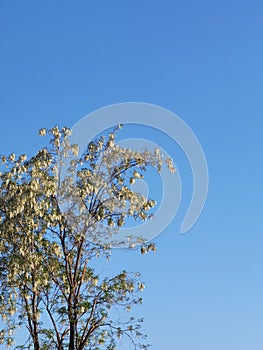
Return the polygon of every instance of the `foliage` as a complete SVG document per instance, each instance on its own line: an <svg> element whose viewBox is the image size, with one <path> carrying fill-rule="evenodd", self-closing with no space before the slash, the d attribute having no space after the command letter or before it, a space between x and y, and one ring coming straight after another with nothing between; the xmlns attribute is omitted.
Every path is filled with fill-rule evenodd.
<svg viewBox="0 0 263 350"><path fill-rule="evenodd" d="M34 156L29 159L24 155L17 157L13 154L7 157L1 156L3 168L0 178L0 311L6 326L0 333L0 342L8 346L14 346L14 333L20 326L25 327L28 332L28 338L25 344L15 347L21 349L96 350L103 349L112 350L117 349L117 339L126 335L137 348L146 348L145 337L141 332L141 321L132 317L121 321L113 315L116 309L129 311L136 305L142 302L140 292L144 287L139 278L139 274L123 271L113 277L104 277L97 275L92 263L94 258L110 256L113 231L124 225L127 218L131 217L137 220L146 220L151 217L151 209L156 203L131 190L131 185L137 178L143 177L143 173L150 165L160 171L164 160L158 149L153 153L146 151L134 151L119 147L115 142L117 128L106 137L102 137L89 144L83 153L79 158L77 145L71 145L69 141L71 132L68 128L55 127L49 130L41 129L40 136L50 135L50 147L42 149ZM141 253L155 249L153 244L146 244L142 241ZM174 171L171 161L166 159L168 167ZM62 173L67 166L67 175Z"/></svg>

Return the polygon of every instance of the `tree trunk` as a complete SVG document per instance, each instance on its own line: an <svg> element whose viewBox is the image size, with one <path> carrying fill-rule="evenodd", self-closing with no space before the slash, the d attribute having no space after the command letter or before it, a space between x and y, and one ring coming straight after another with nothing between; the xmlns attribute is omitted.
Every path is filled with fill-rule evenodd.
<svg viewBox="0 0 263 350"><path fill-rule="evenodd" d="M74 322L70 322L70 333L69 346L69 350L76 350L74 349L75 335L75 327Z"/></svg>
<svg viewBox="0 0 263 350"><path fill-rule="evenodd" d="M40 350L40 346L38 336L39 333L37 320L36 319L34 314L33 316L33 338L34 350Z"/></svg>
<svg viewBox="0 0 263 350"><path fill-rule="evenodd" d="M73 304L73 300L72 293L69 297L68 302L68 314L70 326L70 328L69 333L70 331L69 338L69 345L68 350L76 350L74 349L75 341L75 328L74 315Z"/></svg>
<svg viewBox="0 0 263 350"><path fill-rule="evenodd" d="M32 321L33 327L32 332L33 330L33 336L34 350L40 350L39 337L38 339L39 333L37 317L37 299L38 297L37 292L33 292L32 305ZM32 285L34 289L35 287L35 278L33 274L32 279Z"/></svg>

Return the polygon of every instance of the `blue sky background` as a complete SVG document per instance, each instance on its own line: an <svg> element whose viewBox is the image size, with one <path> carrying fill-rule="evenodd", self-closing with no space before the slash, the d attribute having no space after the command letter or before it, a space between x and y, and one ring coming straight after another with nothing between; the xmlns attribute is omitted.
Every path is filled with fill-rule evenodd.
<svg viewBox="0 0 263 350"><path fill-rule="evenodd" d="M165 349L196 350L261 350L263 345L263 302L262 167L263 35L263 1L188 1L116 1L37 1L0 0L0 153L34 153L43 142L38 139L37 130L44 126L50 127L56 124L71 126L86 114L109 104L130 101L138 101L156 104L175 112L193 129L203 147L207 158L210 176L209 194L203 214L188 234L180 235L179 229L192 193L191 175L186 161L175 144L150 130L143 132L157 143L162 141L162 146L174 156L183 181L183 200L176 219L156 241L158 249L156 254L142 256L137 252L114 252L110 270L128 269L141 272L147 287L144 292L144 303L139 312L146 317L145 326L153 350Z"/></svg>

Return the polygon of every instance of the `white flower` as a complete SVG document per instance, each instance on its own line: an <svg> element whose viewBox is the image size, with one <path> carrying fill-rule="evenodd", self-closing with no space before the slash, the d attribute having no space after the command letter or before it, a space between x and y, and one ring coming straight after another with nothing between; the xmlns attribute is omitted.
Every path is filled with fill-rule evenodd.
<svg viewBox="0 0 263 350"><path fill-rule="evenodd" d="M26 160L27 159L27 155L24 154L19 157L19 161L22 162Z"/></svg>
<svg viewBox="0 0 263 350"><path fill-rule="evenodd" d="M134 178L130 178L129 182L130 182L131 185L135 183L135 179Z"/></svg>
<svg viewBox="0 0 263 350"><path fill-rule="evenodd" d="M145 287L146 286L142 283L138 283L138 287L140 291L143 291Z"/></svg>
<svg viewBox="0 0 263 350"><path fill-rule="evenodd" d="M15 155L13 152L9 157L10 162L11 161L14 161L15 159Z"/></svg>
<svg viewBox="0 0 263 350"><path fill-rule="evenodd" d="M79 152L79 148L77 144L75 144L71 146L71 150L73 155L77 157Z"/></svg>
<svg viewBox="0 0 263 350"><path fill-rule="evenodd" d="M93 285L96 286L98 285L98 279L99 278L95 277L92 282Z"/></svg>
<svg viewBox="0 0 263 350"><path fill-rule="evenodd" d="M133 172L133 177L136 178L141 178L141 175L136 171Z"/></svg>
<svg viewBox="0 0 263 350"><path fill-rule="evenodd" d="M46 128L43 128L39 130L39 136L45 136L46 134Z"/></svg>
<svg viewBox="0 0 263 350"><path fill-rule="evenodd" d="M110 148L112 148L114 145L114 141L113 140L109 140L107 143L107 147Z"/></svg>

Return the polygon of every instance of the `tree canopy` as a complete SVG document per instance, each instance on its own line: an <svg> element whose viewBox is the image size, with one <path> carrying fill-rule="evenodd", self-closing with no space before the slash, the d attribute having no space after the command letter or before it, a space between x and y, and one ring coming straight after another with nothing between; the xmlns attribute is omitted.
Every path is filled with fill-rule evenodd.
<svg viewBox="0 0 263 350"><path fill-rule="evenodd" d="M119 147L115 142L118 127L111 132L89 143L83 153L79 155L78 145L70 143L71 130L65 127L61 128L56 126L48 130L42 129L38 132L42 136L48 136L50 140L48 147L41 149L33 156L28 159L26 155L17 156L13 153L8 156L1 155L0 193L0 310L5 327L0 332L0 343L17 349L98 350L103 349L112 350L117 349L117 339L125 335L136 348L147 348L144 335L141 330L142 319L137 319L132 316L121 319L115 316L114 310L122 310L131 311L134 306L143 302L140 293L144 287L139 274L122 271L114 276L99 276L93 265L93 259L109 258L114 242L114 232L124 225L128 218L143 221L151 217L155 202L132 190L131 185L136 179L141 178L148 167L153 167L160 172L164 161L173 173L172 161L164 158L157 148L154 152L133 150ZM140 243L142 253L155 249L154 244L130 237L127 246L133 247ZM23 344L15 344L15 333L20 326L28 335Z"/></svg>

